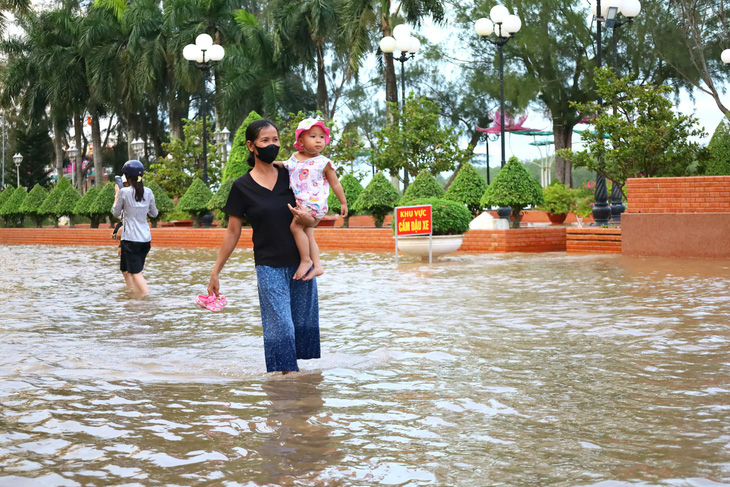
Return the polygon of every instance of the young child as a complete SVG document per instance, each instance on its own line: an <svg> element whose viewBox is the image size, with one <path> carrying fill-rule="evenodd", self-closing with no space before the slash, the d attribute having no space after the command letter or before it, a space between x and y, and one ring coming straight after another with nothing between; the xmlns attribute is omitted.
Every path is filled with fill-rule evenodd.
<svg viewBox="0 0 730 487"><path fill-rule="evenodd" d="M341 204L340 216L347 217L348 209L343 188L337 177L332 161L320 153L330 141L330 129L319 119L308 118L300 122L295 133L295 141L294 147L298 150L289 159L281 163L289 172L290 184L297 202L310 210L315 219L315 226L326 214L328 210L327 200L330 186ZM312 227L303 227L292 221L291 228L300 256L300 264L293 278L296 279L309 280L324 273L319 257L319 249L315 241Z"/></svg>

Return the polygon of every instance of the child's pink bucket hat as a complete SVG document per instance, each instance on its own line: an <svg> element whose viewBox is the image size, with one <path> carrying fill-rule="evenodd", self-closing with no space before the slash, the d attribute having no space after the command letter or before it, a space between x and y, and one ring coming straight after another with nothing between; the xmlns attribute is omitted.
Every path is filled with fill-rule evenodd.
<svg viewBox="0 0 730 487"><path fill-rule="evenodd" d="M303 120L299 123L295 133L295 140L294 147L298 150L304 150L304 147L299 144L298 140L301 133L310 129L315 126L320 126L323 130L325 134L325 145L329 144L331 139L330 134L330 129L326 127L323 121L319 119L312 118L308 118Z"/></svg>

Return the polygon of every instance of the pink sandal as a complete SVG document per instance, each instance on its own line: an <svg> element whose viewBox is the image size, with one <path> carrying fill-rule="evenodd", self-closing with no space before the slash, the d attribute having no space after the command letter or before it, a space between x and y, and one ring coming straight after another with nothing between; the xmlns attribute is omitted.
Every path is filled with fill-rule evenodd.
<svg viewBox="0 0 730 487"><path fill-rule="evenodd" d="M211 311L216 312L220 312L222 308L227 302L223 296L217 297L214 295L210 296L204 295L198 295L196 299L197 304Z"/></svg>

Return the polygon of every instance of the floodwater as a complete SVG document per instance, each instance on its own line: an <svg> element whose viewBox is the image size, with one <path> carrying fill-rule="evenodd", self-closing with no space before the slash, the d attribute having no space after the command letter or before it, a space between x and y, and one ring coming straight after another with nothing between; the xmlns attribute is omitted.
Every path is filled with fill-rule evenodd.
<svg viewBox="0 0 730 487"><path fill-rule="evenodd" d="M153 294L137 301L124 292L114 248L0 246L0 486L234 486L427 485L450 486L730 486L730 261L642 259L613 256L569 256L565 254L455 255L429 265L410 260L395 269L393 253L323 253L326 273L320 280L323 359L301 362L301 374L265 374L252 252L237 250L222 274L222 290L231 303L218 315L196 306L194 296L204 292L217 250L152 249L145 272Z"/></svg>

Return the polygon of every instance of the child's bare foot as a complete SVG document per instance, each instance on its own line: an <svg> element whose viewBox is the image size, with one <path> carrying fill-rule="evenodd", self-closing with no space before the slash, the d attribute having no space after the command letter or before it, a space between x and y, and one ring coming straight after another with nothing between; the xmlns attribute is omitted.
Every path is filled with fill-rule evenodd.
<svg viewBox="0 0 730 487"><path fill-rule="evenodd" d="M298 280L304 278L309 270L312 266L312 262L311 258L306 260L301 260L300 264L295 273L292 279Z"/></svg>
<svg viewBox="0 0 730 487"><path fill-rule="evenodd" d="M309 271L301 280L306 281L310 280L315 277L320 276L324 274L324 269L319 265L312 267Z"/></svg>

